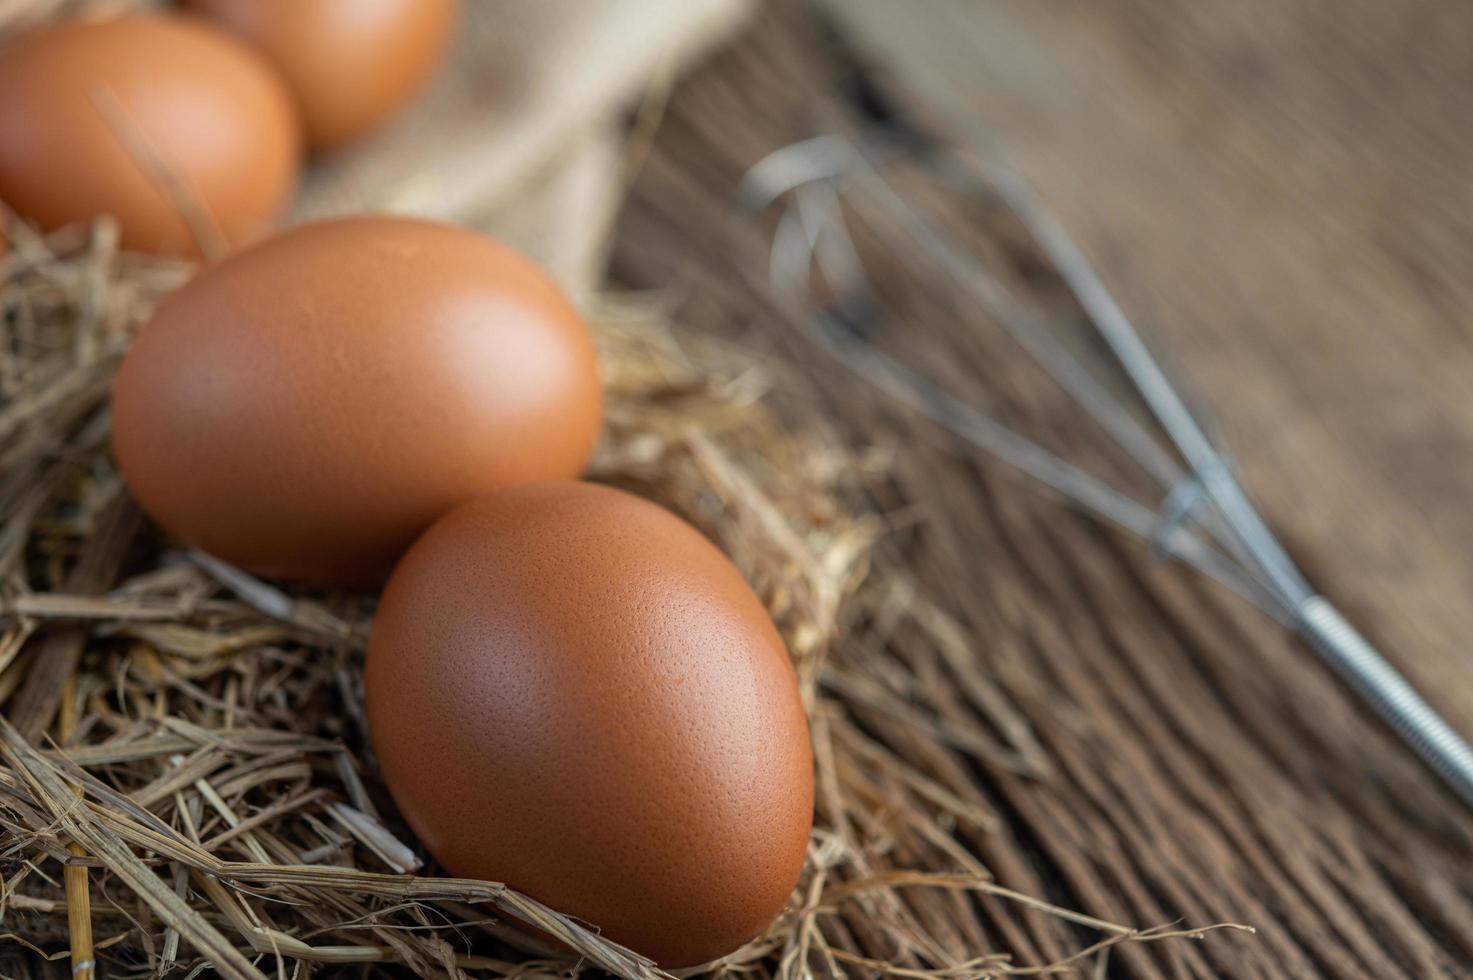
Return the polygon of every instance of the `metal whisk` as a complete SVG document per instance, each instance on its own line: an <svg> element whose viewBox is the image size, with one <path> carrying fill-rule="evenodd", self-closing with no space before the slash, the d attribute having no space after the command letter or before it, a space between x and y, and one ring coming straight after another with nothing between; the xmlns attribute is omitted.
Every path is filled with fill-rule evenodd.
<svg viewBox="0 0 1473 980"><path fill-rule="evenodd" d="M1301 574L1248 499L1221 450L1213 444L1084 256L1023 181L996 163L978 163L891 129L878 129L853 141L826 135L794 144L768 155L748 172L741 189L741 203L756 212L783 201L770 252L769 276L774 293L789 303L805 336L883 392L927 415L958 437L1047 485L1080 508L1146 539L1156 549L1216 579L1301 635L1313 650L1397 732L1466 802L1473 806L1473 749ZM846 223L844 204L881 210L992 319L1002 325L1040 365L1164 490L1160 506L1145 505L985 414L865 340L866 325L887 312L872 288ZM1109 349L1176 451L1175 456L1119 401L1051 330L1011 297L1005 284L944 229L910 206L884 175L885 168L903 157L955 192L1002 202L1018 218ZM834 300L815 307L810 295L815 268Z"/></svg>

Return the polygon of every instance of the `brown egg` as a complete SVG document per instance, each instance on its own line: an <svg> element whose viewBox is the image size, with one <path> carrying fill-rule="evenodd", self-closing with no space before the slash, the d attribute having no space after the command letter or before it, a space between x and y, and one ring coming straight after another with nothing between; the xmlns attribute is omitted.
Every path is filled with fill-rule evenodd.
<svg viewBox="0 0 1473 980"><path fill-rule="evenodd" d="M195 255L200 249L184 212L193 209L216 244L241 243L268 229L293 192L299 168L299 124L285 83L259 54L201 21L181 16L140 15L100 21L71 20L17 36L0 47L0 199L44 230L110 213L118 219L124 248Z"/></svg>
<svg viewBox="0 0 1473 980"><path fill-rule="evenodd" d="M455 0L187 0L188 5L261 49L278 66L294 90L306 124L309 142L317 148L332 147L368 131L402 106L419 90L439 61L455 20Z"/></svg>
<svg viewBox="0 0 1473 980"><path fill-rule="evenodd" d="M359 217L295 227L209 267L164 302L140 332L121 367L113 399L113 446L122 473L141 505L163 528L208 551L262 575L326 584L376 585L419 532L455 504L500 485L577 476L597 438L602 404L594 350L586 325L555 284L527 259L479 233L450 225L391 217Z"/></svg>
<svg viewBox="0 0 1473 980"><path fill-rule="evenodd" d="M587 482L510 487L464 505L441 518L414 545L391 576L373 625L365 677L368 724L383 776L405 818L431 853L454 875L501 881L596 926L607 936L672 968L710 961L752 939L781 911L800 874L811 825L814 780L808 730L792 666L766 610L731 563L697 531L650 501Z"/></svg>

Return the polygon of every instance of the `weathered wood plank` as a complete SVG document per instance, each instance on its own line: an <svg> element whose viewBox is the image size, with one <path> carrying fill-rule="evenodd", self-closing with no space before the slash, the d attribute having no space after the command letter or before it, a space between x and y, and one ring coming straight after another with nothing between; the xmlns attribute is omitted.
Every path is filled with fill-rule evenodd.
<svg viewBox="0 0 1473 980"><path fill-rule="evenodd" d="M1051 765L1038 775L989 757L975 760L972 778L1007 820L1003 831L960 835L1003 884L1108 918L1136 923L1246 921L1262 927L1258 938L1216 933L1201 943L1120 948L1110 962L1125 975L1144 977L1464 977L1473 975L1473 820L1303 649L1247 605L1066 510L998 467L964 458L931 425L885 402L794 336L763 291L766 229L731 213L731 193L747 165L836 112L826 56L789 5L777 4L759 28L679 91L624 217L614 270L623 283L669 289L686 324L770 352L786 408L893 451L893 464L869 493L898 517L876 574L909 579L962 623L990 677L1032 727ZM1244 461L1247 482L1311 570L1464 726L1473 716L1465 653L1451 640L1467 625L1469 444L1473 439L1468 332L1453 312L1472 283L1458 282L1453 242L1465 227L1432 204L1473 194L1452 184L1458 138L1412 131L1440 116L1402 79L1394 103L1364 117L1377 142L1310 133L1318 112L1339 105L1341 127L1358 118L1361 88L1316 74L1303 49L1333 62L1333 44L1353 44L1370 65L1384 40L1365 20L1334 26L1329 4L1037 4L855 3L884 43L909 44L907 83L948 130L979 114L1080 236L1115 288L1212 405ZM1108 473L1121 461L1005 339L982 327L954 287L891 257L871 235L860 241L906 324L881 339L993 411ZM984 901L976 906L989 937L1023 964L1044 962L1078 943L1058 922ZM1029 276L1032 260L998 216L981 207L958 214L974 243ZM915 650L913 704L942 717L958 708L958 677ZM1392 133L1415 150L1441 194L1403 198L1419 180L1393 171ZM1389 257L1391 234L1419 245L1415 275ZM1222 89L1240 73L1253 91L1251 112ZM951 84L955 110L935 94Z"/></svg>
<svg viewBox="0 0 1473 980"><path fill-rule="evenodd" d="M829 5L949 133L982 152L999 152L1031 180L1086 248L1114 290L1218 417L1254 491L1325 590L1346 603L1462 730L1473 731L1473 671L1466 639L1473 629L1473 344L1473 127L1473 7L1437 0L1402 2L1306 0L1205 4L1127 0L1067 3L840 0Z"/></svg>

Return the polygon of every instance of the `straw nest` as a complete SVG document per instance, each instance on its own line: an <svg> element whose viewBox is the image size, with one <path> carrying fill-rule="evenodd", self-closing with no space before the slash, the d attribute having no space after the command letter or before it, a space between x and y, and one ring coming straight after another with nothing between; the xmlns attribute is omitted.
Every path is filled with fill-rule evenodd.
<svg viewBox="0 0 1473 980"><path fill-rule="evenodd" d="M659 975L648 962L503 884L440 878L398 819L374 772L360 709L360 668L372 597L283 591L164 538L137 514L108 455L107 391L122 352L155 301L189 275L182 264L119 254L108 223L40 238L13 224L10 253L0 260L0 850L0 951L14 958L95 960L106 975L193 975L206 965L227 976L300 975L342 964L425 975L566 974L594 968L631 978ZM855 511L853 488L875 461L852 458L817 434L787 432L763 405L764 373L736 351L679 343L649 303L607 303L595 316L609 393L607 426L591 475L644 493L688 517L725 548L768 604L797 662L815 737L819 802L808 867L786 913L759 939L714 969L791 976L813 973L979 976L1024 972L980 929L979 894L1062 916L1099 935L1081 935L1078 962L1115 943L1198 933L1142 932L1067 912L995 886L970 845L998 822L968 775L948 767L937 744L1005 757L1022 772L1047 772L1047 757L987 678L958 628L891 569L862 585L879 521ZM909 704L906 689L926 682L929 663L959 679L953 714L942 717ZM567 946L535 942L505 920L528 921Z"/></svg>

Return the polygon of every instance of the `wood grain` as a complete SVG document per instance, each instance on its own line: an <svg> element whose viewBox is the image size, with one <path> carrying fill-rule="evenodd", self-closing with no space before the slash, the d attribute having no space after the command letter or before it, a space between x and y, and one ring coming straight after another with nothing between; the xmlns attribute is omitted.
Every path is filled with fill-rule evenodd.
<svg viewBox="0 0 1473 980"><path fill-rule="evenodd" d="M829 125L842 107L831 86L832 60L804 16L778 2L754 31L678 91L622 221L614 270L622 284L666 291L687 327L767 351L785 411L889 454L866 492L893 517L872 587L915 590L961 624L972 656L1037 742L1043 765L937 744L930 773L1001 813L1001 828L958 830L958 841L1005 885L1119 922L1251 922L1260 934L1118 948L1107 967L1122 977L1473 977L1473 820L1298 644L1244 603L1071 512L1003 469L963 454L932 426L867 389L798 338L763 286L767 226L734 213L731 196L744 169L771 149ZM859 2L842 4L907 97L952 137L1003 146L1084 243L1122 299L1218 417L1269 517L1324 590L1344 603L1456 722L1473 731L1473 682L1458 637L1468 635L1473 421L1466 283L1458 267L1469 255L1466 138L1449 130L1473 72L1451 39L1473 26L1440 4L1288 4ZM860 241L901 321L879 340L990 410L1103 473L1123 473L1120 456L949 284L913 261L897 260L883 230ZM1007 950L1019 966L1042 963L1080 945L1061 922L983 898L958 915L955 955ZM883 730L886 710L984 713L962 670L901 635L906 676L870 679L891 701L849 720L865 731ZM1061 303L1038 262L1000 215L907 188L924 206L953 221L1046 309Z"/></svg>
<svg viewBox="0 0 1473 980"><path fill-rule="evenodd" d="M829 5L950 135L983 153L999 153L1027 176L1089 253L1111 286L1221 423L1254 491L1326 591L1353 608L1460 729L1473 732L1473 665L1466 640L1473 624L1473 281L1467 270L1473 255L1473 12L1466 5L1428 0L1392 4L1322 0L1205 4L1126 1L1048 3L924 0L916 5L844 0Z"/></svg>

